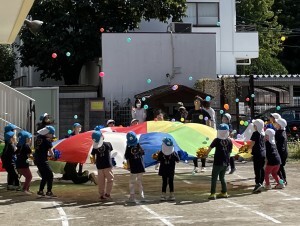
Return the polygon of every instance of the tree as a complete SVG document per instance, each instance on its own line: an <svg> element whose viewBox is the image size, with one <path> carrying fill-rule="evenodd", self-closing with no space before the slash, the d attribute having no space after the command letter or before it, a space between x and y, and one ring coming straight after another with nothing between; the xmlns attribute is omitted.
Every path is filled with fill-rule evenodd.
<svg viewBox="0 0 300 226"><path fill-rule="evenodd" d="M16 57L11 45L0 45L0 80L1 82L8 81L12 80L14 76L15 71L16 71L15 67L16 61Z"/></svg>
<svg viewBox="0 0 300 226"><path fill-rule="evenodd" d="M101 57L101 35L100 28L103 28L104 32L125 32L136 28L142 19L149 20L152 18L156 18L162 21L172 18L177 22L183 16L186 9L185 0L126 0L91 0L87 1L77 0L54 0L48 1L40 0L36 0L29 14L35 19L42 20L44 23L40 31L37 36L33 36L27 29L23 29L20 36L24 44L19 47L23 66L35 66L38 71L42 71L41 79L50 78L57 80L64 79L65 85L78 84L80 72L84 63ZM51 57L54 52L58 55L55 59Z"/></svg>
<svg viewBox="0 0 300 226"><path fill-rule="evenodd" d="M277 22L278 18L271 9L275 0L246 0L240 2L237 6L237 23L242 24L255 24L259 33L259 54L260 54L259 58L253 60L251 65L247 67L245 73L248 74L252 73L253 74L284 74L288 72L285 68L277 58L278 54L282 51L282 44L281 40L282 32L282 26Z"/></svg>

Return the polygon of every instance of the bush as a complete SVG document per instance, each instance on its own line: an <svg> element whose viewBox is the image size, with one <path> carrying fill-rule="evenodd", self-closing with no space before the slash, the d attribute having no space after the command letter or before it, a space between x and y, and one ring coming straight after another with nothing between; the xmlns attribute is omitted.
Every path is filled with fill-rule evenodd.
<svg viewBox="0 0 300 226"><path fill-rule="evenodd" d="M288 142L288 145L289 157L295 159L300 159L300 141L295 141L297 142Z"/></svg>

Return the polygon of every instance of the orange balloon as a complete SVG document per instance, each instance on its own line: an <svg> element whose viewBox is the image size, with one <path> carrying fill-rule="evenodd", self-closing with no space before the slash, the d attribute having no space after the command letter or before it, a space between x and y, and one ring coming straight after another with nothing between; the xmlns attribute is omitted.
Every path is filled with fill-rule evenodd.
<svg viewBox="0 0 300 226"><path fill-rule="evenodd" d="M224 108L225 110L229 110L229 105L228 104L224 104Z"/></svg>

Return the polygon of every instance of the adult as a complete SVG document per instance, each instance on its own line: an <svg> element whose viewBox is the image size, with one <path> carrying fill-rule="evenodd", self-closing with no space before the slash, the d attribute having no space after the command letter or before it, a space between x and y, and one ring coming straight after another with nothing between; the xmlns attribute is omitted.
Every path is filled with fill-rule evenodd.
<svg viewBox="0 0 300 226"><path fill-rule="evenodd" d="M145 109L143 108L142 107L142 103L140 99L136 99L134 106L132 108L132 118L135 119L136 119L140 122L138 123L142 123L146 121L147 113Z"/></svg>

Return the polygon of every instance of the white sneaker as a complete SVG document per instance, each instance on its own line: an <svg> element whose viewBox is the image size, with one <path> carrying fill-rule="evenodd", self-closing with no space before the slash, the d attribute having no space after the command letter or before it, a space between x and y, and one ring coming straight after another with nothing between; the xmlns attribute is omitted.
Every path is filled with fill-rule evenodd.
<svg viewBox="0 0 300 226"><path fill-rule="evenodd" d="M25 190L24 192L23 190L24 194L28 195L32 195L33 193L29 191Z"/></svg>
<svg viewBox="0 0 300 226"><path fill-rule="evenodd" d="M271 190L272 189L271 185L265 185L265 190Z"/></svg>
<svg viewBox="0 0 300 226"><path fill-rule="evenodd" d="M278 189L282 189L286 186L283 184L278 184L273 188Z"/></svg>
<svg viewBox="0 0 300 226"><path fill-rule="evenodd" d="M205 167L201 167L201 172L206 172L206 168Z"/></svg>
<svg viewBox="0 0 300 226"><path fill-rule="evenodd" d="M199 169L198 167L194 167L193 173L198 173Z"/></svg>
<svg viewBox="0 0 300 226"><path fill-rule="evenodd" d="M166 201L166 193L162 193L160 200L162 201Z"/></svg>
<svg viewBox="0 0 300 226"><path fill-rule="evenodd" d="M175 197L173 192L171 192L169 198L169 200L174 201L175 201Z"/></svg>

